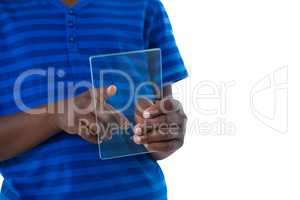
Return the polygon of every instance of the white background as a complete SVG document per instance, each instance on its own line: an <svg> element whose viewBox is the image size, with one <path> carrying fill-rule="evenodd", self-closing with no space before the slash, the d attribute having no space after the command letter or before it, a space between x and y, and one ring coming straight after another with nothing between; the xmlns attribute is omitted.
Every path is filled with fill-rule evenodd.
<svg viewBox="0 0 300 200"><path fill-rule="evenodd" d="M254 0L250 1L240 0L212 0L208 1L182 0L164 0L165 5L169 13L177 40L190 74L190 78L176 85L175 96L182 100L189 117L189 123L185 145L182 149L173 156L161 162L167 180L170 200L254 200L300 200L300 164L299 160L300 152L300 140L298 124L299 98L298 92L299 80L300 31L299 27L300 15L300 6L298 1L284 0ZM287 130L285 120L287 110L289 115L289 125ZM229 87L225 84L230 82L235 84ZM288 67L288 81L285 73ZM258 90L256 86L261 86L262 90ZM288 103L286 93L288 87ZM249 101L253 96L253 102ZM253 114L253 108L257 113Z"/></svg>
<svg viewBox="0 0 300 200"><path fill-rule="evenodd" d="M299 100L298 89L299 85L300 43L300 6L299 1L283 0L229 0L225 1L219 0L202 1L188 0L170 0L164 1L172 21L175 34L183 56L190 73L190 78L178 85L177 94L183 101L190 119L185 146L171 158L161 162L168 184L170 200L272 200L300 200L300 140L298 122ZM236 129L234 136L229 136L219 131L219 137L212 131L207 133L201 132L198 125L204 122L209 123L219 118L225 119L235 125ZM209 81L211 89L215 85L221 87L222 83L234 81L235 85L229 88L223 100L210 98L205 100L200 94L208 94L208 89L198 87L204 85L202 81ZM199 107L208 110L215 108L217 112L209 116L205 113L199 111ZM284 134L286 128L285 124L286 118L287 104L289 108L289 123L288 132ZM251 89L258 84L264 85L265 90L258 92L254 90L251 95ZM279 69L288 65L289 75L287 84L286 68ZM259 111L258 115L251 114L253 108ZM287 86L289 91L288 102L286 96ZM255 99L252 105L250 100L251 96ZM273 75L276 70L274 83ZM223 109L218 109L219 104Z"/></svg>

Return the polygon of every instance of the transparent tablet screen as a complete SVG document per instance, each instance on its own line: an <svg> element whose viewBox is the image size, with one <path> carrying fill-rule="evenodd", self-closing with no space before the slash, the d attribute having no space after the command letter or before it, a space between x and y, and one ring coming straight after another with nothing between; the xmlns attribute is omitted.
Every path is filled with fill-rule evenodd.
<svg viewBox="0 0 300 200"><path fill-rule="evenodd" d="M127 130L121 129L114 129L111 139L103 139L99 134L98 139L99 153L101 159L109 159L140 154L149 153L144 147L145 146L135 144L132 137L135 124L135 114L139 112L138 106L141 99L147 99L152 102L162 97L162 78L161 57L161 53L160 49L149 49L151 50L146 50L122 53L103 55L99 55L90 57L90 64L92 80L94 88L106 88L111 85L115 85L117 87L117 91L115 95L107 99L106 103L111 105L116 111L121 113L129 120L130 124L129 128Z"/></svg>

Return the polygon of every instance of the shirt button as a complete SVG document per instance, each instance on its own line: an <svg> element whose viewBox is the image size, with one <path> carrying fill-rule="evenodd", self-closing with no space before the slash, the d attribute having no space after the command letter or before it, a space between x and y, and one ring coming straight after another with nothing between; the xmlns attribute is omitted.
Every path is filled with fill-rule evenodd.
<svg viewBox="0 0 300 200"><path fill-rule="evenodd" d="M68 26L72 28L74 25L75 24L71 21L69 21L68 24Z"/></svg>
<svg viewBox="0 0 300 200"><path fill-rule="evenodd" d="M74 15L75 13L73 9L70 9L69 11L69 15Z"/></svg>
<svg viewBox="0 0 300 200"><path fill-rule="evenodd" d="M75 38L73 36L69 38L69 42L74 43L75 42Z"/></svg>

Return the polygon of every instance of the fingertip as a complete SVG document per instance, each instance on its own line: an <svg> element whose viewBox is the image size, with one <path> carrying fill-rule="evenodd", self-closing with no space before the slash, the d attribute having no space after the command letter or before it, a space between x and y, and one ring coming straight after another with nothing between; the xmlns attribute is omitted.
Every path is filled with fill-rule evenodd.
<svg viewBox="0 0 300 200"><path fill-rule="evenodd" d="M151 116L150 112L146 110L146 111L143 112L143 118L147 119L151 117Z"/></svg>
<svg viewBox="0 0 300 200"><path fill-rule="evenodd" d="M179 102L176 100L171 98L167 98L163 100L163 105L162 103L163 109L167 112L174 112L179 110L180 106Z"/></svg>
<svg viewBox="0 0 300 200"><path fill-rule="evenodd" d="M117 91L117 87L114 85L110 85L107 89L106 91L109 97L110 96L114 96L115 95Z"/></svg>
<svg viewBox="0 0 300 200"><path fill-rule="evenodd" d="M134 129L134 133L137 135L142 135L142 129L138 126L137 125Z"/></svg>
<svg viewBox="0 0 300 200"><path fill-rule="evenodd" d="M138 136L133 136L133 139L136 144L141 144L142 141L140 137Z"/></svg>

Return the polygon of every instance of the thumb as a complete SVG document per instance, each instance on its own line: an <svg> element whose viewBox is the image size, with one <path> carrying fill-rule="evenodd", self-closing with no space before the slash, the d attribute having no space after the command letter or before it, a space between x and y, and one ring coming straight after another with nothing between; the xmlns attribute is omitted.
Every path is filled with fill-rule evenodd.
<svg viewBox="0 0 300 200"><path fill-rule="evenodd" d="M105 89L106 96L105 94L106 98L107 98L111 97L115 95L117 91L117 87L115 85L111 85Z"/></svg>
<svg viewBox="0 0 300 200"><path fill-rule="evenodd" d="M117 87L115 85L111 85L108 87L104 88L100 88L96 90L97 100L101 102L103 102L107 99L115 95L117 91Z"/></svg>
<svg viewBox="0 0 300 200"><path fill-rule="evenodd" d="M144 98L139 98L136 106L136 112L140 113L141 114L148 108L153 105L153 102L152 101L148 99L143 97Z"/></svg>

